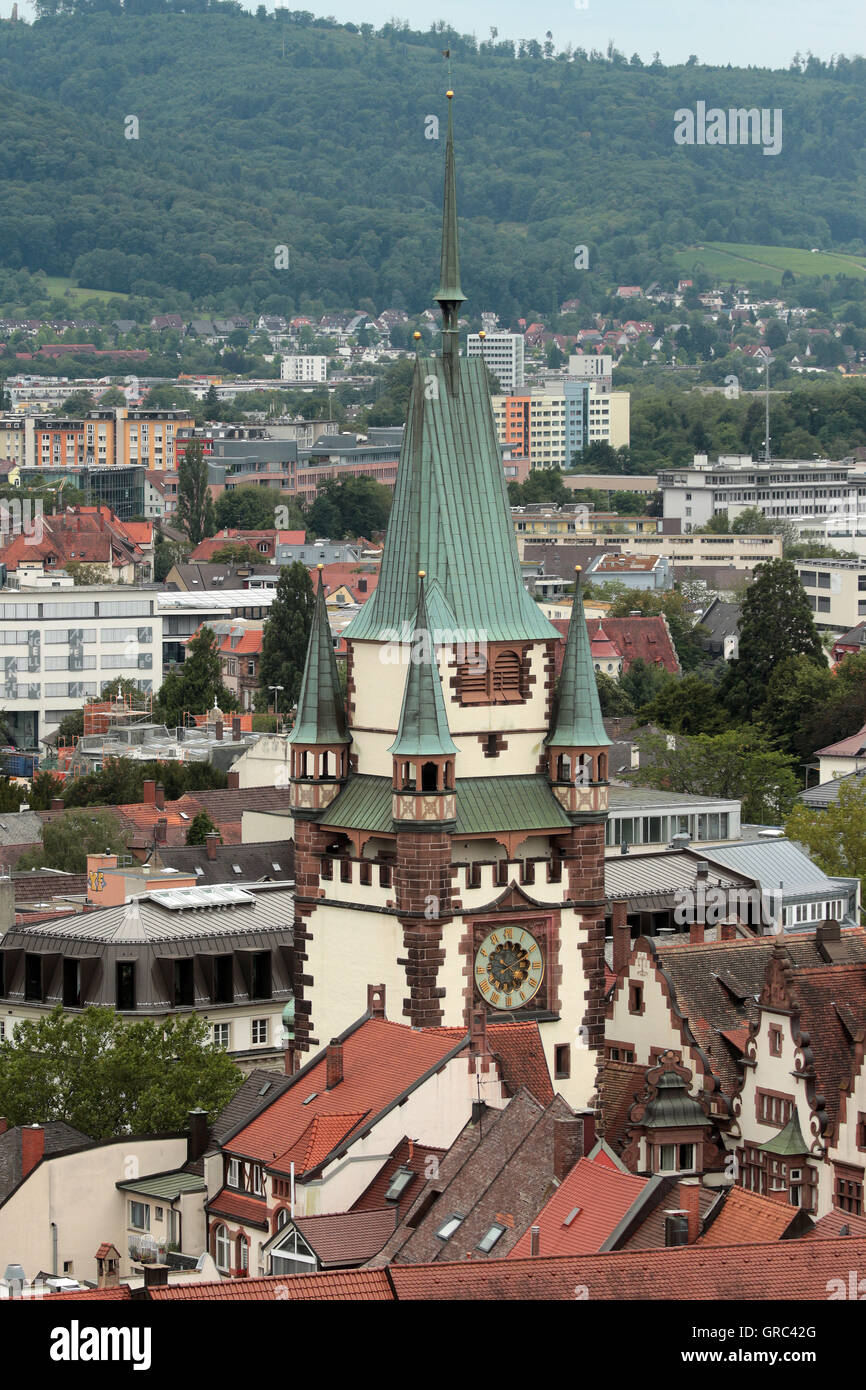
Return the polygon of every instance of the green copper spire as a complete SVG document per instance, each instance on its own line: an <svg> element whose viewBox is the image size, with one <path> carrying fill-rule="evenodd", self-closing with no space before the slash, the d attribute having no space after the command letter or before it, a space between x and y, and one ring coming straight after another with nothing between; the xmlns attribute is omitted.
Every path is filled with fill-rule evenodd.
<svg viewBox="0 0 866 1390"><path fill-rule="evenodd" d="M406 757L450 755L459 752L450 735L436 656L428 621L422 571L419 575L419 599L413 635L411 656L396 739L388 751L395 756Z"/></svg>
<svg viewBox="0 0 866 1390"><path fill-rule="evenodd" d="M580 586L580 571L578 566L576 572L574 599L559 682L557 687L551 729L544 741L548 747L597 747L610 745L602 719Z"/></svg>
<svg viewBox="0 0 866 1390"><path fill-rule="evenodd" d="M351 743L325 603L322 570L319 566L318 586L295 724L287 739L291 743L320 744Z"/></svg>
<svg viewBox="0 0 866 1390"><path fill-rule="evenodd" d="M457 310L465 300L460 284L455 170L453 141L452 101L454 92L448 91L448 125L447 134L441 258L440 285L435 297L443 312L444 331L456 331Z"/></svg>

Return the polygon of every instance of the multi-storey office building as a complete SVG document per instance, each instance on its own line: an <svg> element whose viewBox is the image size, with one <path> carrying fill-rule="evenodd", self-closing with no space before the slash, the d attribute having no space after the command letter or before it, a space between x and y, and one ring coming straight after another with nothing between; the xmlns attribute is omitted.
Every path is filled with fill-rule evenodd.
<svg viewBox="0 0 866 1390"><path fill-rule="evenodd" d="M696 455L692 466L659 472L659 486L663 496L663 517L680 520L684 532L706 524L715 514L726 512L731 519L749 508L756 508L768 517L817 525L819 529L832 529L839 535L866 534L866 474L850 458L841 461L809 460L786 460L756 461L749 455L720 456L714 464L704 455Z"/></svg>
<svg viewBox="0 0 866 1390"><path fill-rule="evenodd" d="M628 392L611 392L601 381L564 378L541 387L492 398L493 413L500 442L509 446L515 458L527 458L532 468L570 468L575 457L590 443L607 441L614 449L628 444L630 437Z"/></svg>
<svg viewBox="0 0 866 1390"><path fill-rule="evenodd" d="M866 560L835 560L822 559L796 561L798 573L815 617L816 625L821 629L845 632L853 628L866 617Z"/></svg>
<svg viewBox="0 0 866 1390"><path fill-rule="evenodd" d="M59 576L56 588L2 590L0 600L0 688L10 734L18 747L33 747L69 713L80 708L87 698L98 695L107 682L117 677L130 678L142 691L154 691L162 684L162 621L156 606L156 588L119 589L113 585L61 588Z"/></svg>
<svg viewBox="0 0 866 1390"><path fill-rule="evenodd" d="M267 618L276 589L257 586L249 589L160 592L156 597L156 609L161 621L162 664L166 667L184 661L186 652L186 644L203 623L234 618L259 620Z"/></svg>
<svg viewBox="0 0 866 1390"><path fill-rule="evenodd" d="M324 355L293 354L282 357L281 366L281 381L293 383L325 382L327 378L328 357Z"/></svg>

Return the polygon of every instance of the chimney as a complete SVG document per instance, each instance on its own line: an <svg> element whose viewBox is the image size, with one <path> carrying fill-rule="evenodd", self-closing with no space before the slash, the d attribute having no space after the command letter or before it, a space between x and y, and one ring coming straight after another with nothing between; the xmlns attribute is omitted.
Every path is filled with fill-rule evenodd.
<svg viewBox="0 0 866 1390"><path fill-rule="evenodd" d="M232 737L233 741L238 741L241 736L241 720L239 715L232 716Z"/></svg>
<svg viewBox="0 0 866 1390"><path fill-rule="evenodd" d="M326 1090L332 1090L343 1081L343 1044L336 1039L332 1039L327 1049L326 1060Z"/></svg>
<svg viewBox="0 0 866 1390"><path fill-rule="evenodd" d="M154 780L145 780L143 783L143 796L144 804L155 805L155 792L156 784Z"/></svg>
<svg viewBox="0 0 866 1390"><path fill-rule="evenodd" d="M530 1257L537 1257L539 1254L540 1240L540 1229L538 1225L533 1225L530 1231Z"/></svg>
<svg viewBox="0 0 866 1390"><path fill-rule="evenodd" d="M373 1018L385 1019L385 1004L386 988L384 984L379 985L367 985L367 1010Z"/></svg>
<svg viewBox="0 0 866 1390"><path fill-rule="evenodd" d="M613 903L613 919L612 924L613 946L613 971L618 977L626 970L631 949L631 930L627 920L627 914L628 904L626 900L618 900Z"/></svg>
<svg viewBox="0 0 866 1390"><path fill-rule="evenodd" d="M708 861L698 860L695 867L696 881L706 883L708 878L709 868Z"/></svg>
<svg viewBox="0 0 866 1390"><path fill-rule="evenodd" d="M224 728L222 719L218 719L215 723L215 737L217 741L223 741L223 730Z"/></svg>
<svg viewBox="0 0 866 1390"><path fill-rule="evenodd" d="M45 1136L43 1128L37 1124L21 1128L21 1161L22 1179L27 1177L43 1157Z"/></svg>
<svg viewBox="0 0 866 1390"><path fill-rule="evenodd" d="M0 1135L6 1132L8 1127L8 1121L6 1117L0 1117Z"/></svg>
<svg viewBox="0 0 866 1390"><path fill-rule="evenodd" d="M720 925L720 939L723 941L731 941L736 939L737 935L736 922L724 921Z"/></svg>
<svg viewBox="0 0 866 1390"><path fill-rule="evenodd" d="M213 831L207 833L205 837L205 844L208 861L216 861L216 850L220 840L219 832Z"/></svg>
<svg viewBox="0 0 866 1390"><path fill-rule="evenodd" d="M688 1244L694 1244L699 1236L701 1216L700 1207L700 1188L698 1183L681 1182L678 1186L678 1194L680 1202L680 1209L687 1214L688 1226Z"/></svg>
<svg viewBox="0 0 866 1390"><path fill-rule="evenodd" d="M704 922L696 921L689 924L689 940L690 944L700 944L704 943L705 926Z"/></svg>
<svg viewBox="0 0 866 1390"><path fill-rule="evenodd" d="M576 1115L553 1120L553 1176L559 1183L563 1182L567 1175L584 1153L584 1121L582 1116Z"/></svg>
<svg viewBox="0 0 866 1390"><path fill-rule="evenodd" d="M202 1156L207 1146L208 1135L207 1112L199 1107L189 1111L188 1162L193 1162Z"/></svg>
<svg viewBox="0 0 866 1390"><path fill-rule="evenodd" d="M145 841L139 837L135 837L128 842L127 847L133 859L138 863L144 863L148 857L149 849Z"/></svg>
<svg viewBox="0 0 866 1390"><path fill-rule="evenodd" d="M239 789L240 774L236 770L227 772L227 789Z"/></svg>
<svg viewBox="0 0 866 1390"><path fill-rule="evenodd" d="M168 1279L169 1269L167 1265L161 1264L143 1264L144 1276L144 1288L148 1289L156 1287L163 1287L168 1285Z"/></svg>
<svg viewBox="0 0 866 1390"><path fill-rule="evenodd" d="M165 796L164 785L161 783L156 783L155 788L155 805L157 809L161 811L165 809Z"/></svg>
<svg viewBox="0 0 866 1390"><path fill-rule="evenodd" d="M163 815L157 819L154 831L154 840L157 845L163 845L167 844L167 820Z"/></svg>
<svg viewBox="0 0 866 1390"><path fill-rule="evenodd" d="M64 811L64 803L62 797L52 797L50 803L50 808L51 812Z"/></svg>

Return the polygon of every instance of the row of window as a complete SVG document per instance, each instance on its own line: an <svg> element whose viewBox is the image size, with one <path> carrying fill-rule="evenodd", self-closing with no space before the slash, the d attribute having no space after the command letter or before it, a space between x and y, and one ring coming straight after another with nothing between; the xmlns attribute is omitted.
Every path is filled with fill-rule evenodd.
<svg viewBox="0 0 866 1390"><path fill-rule="evenodd" d="M208 966L212 971L209 1003L217 1004L233 1004L235 999L234 980L234 956L220 955L209 959ZM172 961L172 1002L175 1007L193 1007L196 1001L193 957ZM137 963L133 961L118 961L115 968L116 1008L121 1011L132 1011L137 1007L136 978ZM272 995L272 963L270 950L252 954L250 982L250 997L254 999L270 999ZM62 1002L65 1007L78 1008L82 1006L82 959L75 957L64 957L62 971ZM45 1002L46 985L43 955L28 952L25 956L25 1002ZM266 1043L268 1039L268 1019L253 1020L253 1043ZM4 959L0 953L0 995L4 994ZM229 1024L214 1026L228 1029Z"/></svg>
<svg viewBox="0 0 866 1390"><path fill-rule="evenodd" d="M606 845L619 845L667 843L678 833L688 833L692 839L703 840L729 839L729 814L725 812L694 815L683 815L609 818L606 828Z"/></svg>
<svg viewBox="0 0 866 1390"><path fill-rule="evenodd" d="M66 603L56 602L9 602L0 604L0 620L11 620L56 619L152 616L152 600L77 600Z"/></svg>

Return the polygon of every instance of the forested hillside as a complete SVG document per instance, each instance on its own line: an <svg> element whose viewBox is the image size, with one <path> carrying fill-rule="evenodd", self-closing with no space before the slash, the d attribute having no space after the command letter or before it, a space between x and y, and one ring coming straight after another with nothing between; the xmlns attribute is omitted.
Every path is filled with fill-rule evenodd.
<svg viewBox="0 0 866 1390"><path fill-rule="evenodd" d="M514 46L386 27L377 33L287 12L248 14L226 4L201 13L129 13L104 0L106 12L45 15L31 25L0 23L1 176L0 267L69 275L83 285L203 307L281 312L320 307L426 307L436 286L442 142L425 137L427 115L445 116L446 44L452 47L464 287L474 307L495 309L508 320L531 309L544 314L571 294L598 307L614 285L677 277L674 251L701 241L786 244L866 254L866 61L796 64L786 71L647 66L619 55L566 55L532 42L515 56ZM783 150L767 158L758 147L676 146L673 113L700 100L723 107L782 108ZM590 269L574 270L574 247L589 246ZM275 247L288 246L288 268L275 270ZM128 139L129 115L138 119L138 139Z"/></svg>

